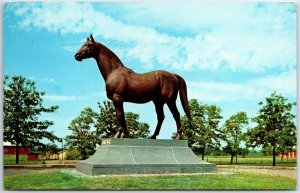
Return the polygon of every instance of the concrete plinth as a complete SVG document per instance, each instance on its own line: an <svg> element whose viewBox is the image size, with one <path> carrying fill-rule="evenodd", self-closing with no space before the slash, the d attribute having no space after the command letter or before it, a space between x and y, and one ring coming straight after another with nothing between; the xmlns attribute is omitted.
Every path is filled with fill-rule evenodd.
<svg viewBox="0 0 300 193"><path fill-rule="evenodd" d="M189 148L186 140L181 140L137 139L117 139L114 138L110 139L103 139L101 145L91 157L83 161L79 161L76 165L76 169L81 172L89 175L128 174L147 174L170 173L200 173L215 172L216 168L215 164L210 163L203 161L193 153L191 149Z"/></svg>

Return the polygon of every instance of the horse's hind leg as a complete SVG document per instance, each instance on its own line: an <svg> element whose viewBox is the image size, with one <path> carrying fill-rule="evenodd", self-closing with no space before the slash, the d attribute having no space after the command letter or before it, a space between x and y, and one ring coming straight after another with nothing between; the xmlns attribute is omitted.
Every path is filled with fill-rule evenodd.
<svg viewBox="0 0 300 193"><path fill-rule="evenodd" d="M176 139L182 139L182 133L183 131L180 120L180 114L176 106L176 102L175 100L173 101L167 103L167 104L176 122L177 128L177 132Z"/></svg>
<svg viewBox="0 0 300 193"><path fill-rule="evenodd" d="M155 101L154 102L157 115L157 122L158 120L157 125L154 133L151 137L151 139L156 139L156 136L160 134L159 133L161 128L161 126L165 117L164 114L163 109L164 103Z"/></svg>
<svg viewBox="0 0 300 193"><path fill-rule="evenodd" d="M115 107L116 115L118 126L118 130L114 137L115 138L124 138L128 137L128 133L127 129L124 114L123 103L122 99L117 95L114 95L113 98L113 103Z"/></svg>

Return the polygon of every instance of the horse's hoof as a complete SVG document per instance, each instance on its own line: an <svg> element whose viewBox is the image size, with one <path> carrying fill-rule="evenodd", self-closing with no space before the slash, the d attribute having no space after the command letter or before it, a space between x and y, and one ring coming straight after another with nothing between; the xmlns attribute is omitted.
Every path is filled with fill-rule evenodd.
<svg viewBox="0 0 300 193"><path fill-rule="evenodd" d="M120 136L120 132L117 132L114 137L115 138L119 138Z"/></svg>
<svg viewBox="0 0 300 193"><path fill-rule="evenodd" d="M128 138L128 134L127 134L123 132L122 133L120 138Z"/></svg>

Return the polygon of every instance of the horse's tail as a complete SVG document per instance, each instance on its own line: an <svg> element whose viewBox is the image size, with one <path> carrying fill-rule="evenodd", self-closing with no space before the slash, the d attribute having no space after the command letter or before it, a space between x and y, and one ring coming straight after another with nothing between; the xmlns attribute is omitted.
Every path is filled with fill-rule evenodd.
<svg viewBox="0 0 300 193"><path fill-rule="evenodd" d="M176 74L175 74L179 81L179 91L181 103L183 107L185 113L189 120L191 120L191 116L189 107L187 93L187 89L185 81L182 77Z"/></svg>

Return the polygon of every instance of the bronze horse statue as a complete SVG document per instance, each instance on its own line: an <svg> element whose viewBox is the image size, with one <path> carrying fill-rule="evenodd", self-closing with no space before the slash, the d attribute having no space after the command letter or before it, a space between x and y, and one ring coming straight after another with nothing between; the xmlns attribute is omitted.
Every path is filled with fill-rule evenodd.
<svg viewBox="0 0 300 193"><path fill-rule="evenodd" d="M75 59L79 61L89 58L94 58L105 81L107 97L112 100L115 108L118 125L118 130L114 137L117 138L123 138L128 137L128 133L124 116L123 102L142 103L146 103L150 101L153 101L156 110L158 122L154 133L151 138L156 140L156 136L159 135L160 129L164 119L164 115L163 108L164 104L167 104L176 122L177 130L176 139L182 139L182 134L183 130L181 125L179 112L176 106L176 101L178 93L179 92L182 105L186 115L190 120L190 112L188 103L186 83L183 78L176 74L170 73L166 71L156 71L140 74L136 73L132 70L124 66L121 61L112 51L102 44L94 41L92 34L77 52L75 55Z"/></svg>

